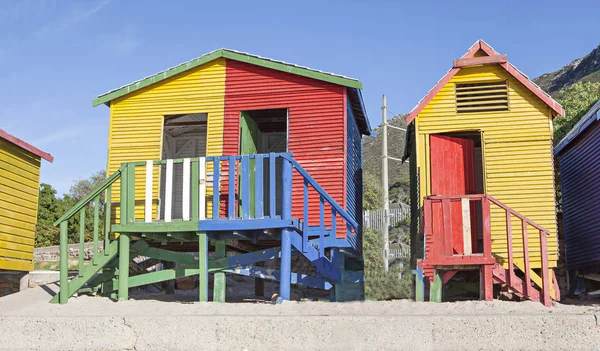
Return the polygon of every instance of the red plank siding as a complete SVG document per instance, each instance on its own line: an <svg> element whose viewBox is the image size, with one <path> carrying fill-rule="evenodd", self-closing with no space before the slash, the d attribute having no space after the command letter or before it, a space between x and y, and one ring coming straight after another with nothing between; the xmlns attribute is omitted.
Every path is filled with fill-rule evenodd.
<svg viewBox="0 0 600 351"><path fill-rule="evenodd" d="M288 150L293 153L295 158L307 171L329 194L339 204L345 208L344 186L345 182L345 136L344 93L345 87L227 59L226 71L224 143L223 155L234 155L239 153L239 120L241 111L248 110L287 108L289 115L289 131ZM293 217L302 218L303 182L296 174L293 181ZM319 225L319 200L315 192L310 192L309 225ZM325 206L325 218L330 217L331 210ZM345 236L344 228L340 228L337 236ZM343 227L341 223L338 219L338 227Z"/></svg>

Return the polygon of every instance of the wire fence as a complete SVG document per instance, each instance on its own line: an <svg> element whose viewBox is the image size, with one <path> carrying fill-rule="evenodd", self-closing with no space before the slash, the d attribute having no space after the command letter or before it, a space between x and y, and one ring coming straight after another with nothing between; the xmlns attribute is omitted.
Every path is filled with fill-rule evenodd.
<svg viewBox="0 0 600 351"><path fill-rule="evenodd" d="M365 228L371 228L369 229L379 230L383 228L385 221L384 209L379 209L377 210L367 210L363 211L363 224ZM399 207L390 208L390 222L390 226L394 226L405 220L410 214L410 210L409 206L405 204L401 204L401 206Z"/></svg>

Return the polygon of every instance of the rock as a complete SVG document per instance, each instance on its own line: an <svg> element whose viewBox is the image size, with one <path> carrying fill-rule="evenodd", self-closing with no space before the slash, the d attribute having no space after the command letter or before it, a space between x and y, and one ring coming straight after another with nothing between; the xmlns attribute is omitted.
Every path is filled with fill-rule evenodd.
<svg viewBox="0 0 600 351"><path fill-rule="evenodd" d="M188 277L183 277L176 279L176 289L181 290L191 290L195 288L197 283L197 278L195 277L190 276Z"/></svg>

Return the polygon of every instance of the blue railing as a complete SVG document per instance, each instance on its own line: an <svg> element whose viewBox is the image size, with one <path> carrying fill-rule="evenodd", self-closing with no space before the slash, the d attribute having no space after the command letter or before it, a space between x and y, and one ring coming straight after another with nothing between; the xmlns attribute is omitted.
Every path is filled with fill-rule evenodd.
<svg viewBox="0 0 600 351"><path fill-rule="evenodd" d="M311 239L318 239L319 247L337 246L336 233L345 227L346 239L351 246L360 252L360 236L358 222L330 196L318 183L293 157L291 153L250 154L248 155L216 156L182 159L124 163L121 168L127 177L121 181L121 203L127 205L127 218L122 224L140 222L141 208L143 202L144 222L199 221L210 227L210 221L219 221L223 227L230 227L232 221L245 220L250 223L266 219L278 220L284 222L296 219L302 232L302 249L305 253ZM144 187L136 186L142 173L146 173L144 197L138 191ZM161 175L160 194L157 199L156 188L159 171ZM303 186L303 194L300 200L300 186L299 181ZM301 201L303 206L291 207ZM319 212L313 211L317 206L317 200ZM296 193L292 190L295 181Z"/></svg>

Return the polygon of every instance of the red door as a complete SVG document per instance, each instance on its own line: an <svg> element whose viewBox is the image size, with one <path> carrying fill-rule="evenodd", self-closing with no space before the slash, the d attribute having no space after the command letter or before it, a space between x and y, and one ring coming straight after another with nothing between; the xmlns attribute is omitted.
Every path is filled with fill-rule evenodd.
<svg viewBox="0 0 600 351"><path fill-rule="evenodd" d="M474 157L474 140L440 135L430 135L431 194L445 196L472 194L476 192ZM434 233L442 231L442 235L451 235L453 252L446 252L446 254L464 254L463 235L462 210L461 201L453 201L450 205L451 227L450 231L443 229L442 203L434 203L432 210L432 221ZM477 231L471 218L472 241L476 243L476 237L472 238ZM471 205L471 217L475 214Z"/></svg>

